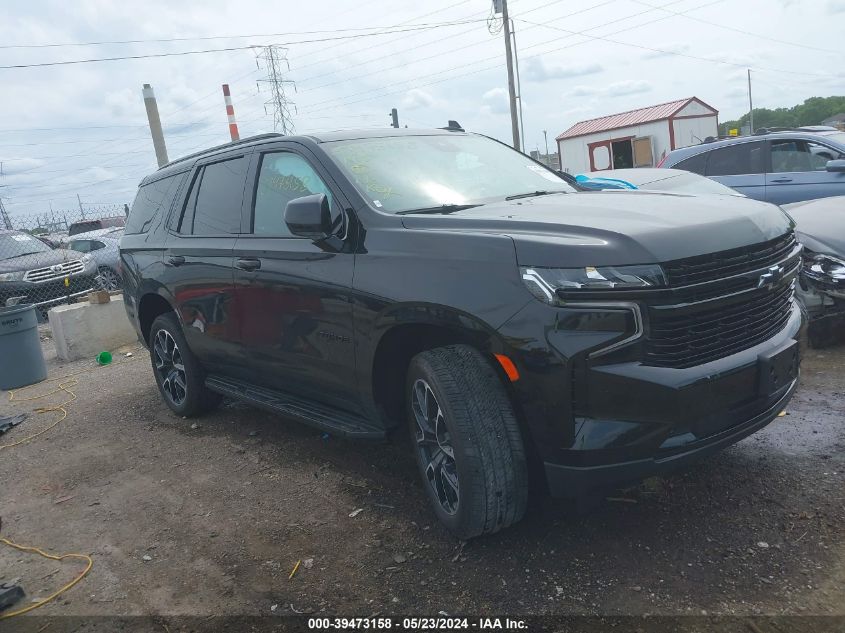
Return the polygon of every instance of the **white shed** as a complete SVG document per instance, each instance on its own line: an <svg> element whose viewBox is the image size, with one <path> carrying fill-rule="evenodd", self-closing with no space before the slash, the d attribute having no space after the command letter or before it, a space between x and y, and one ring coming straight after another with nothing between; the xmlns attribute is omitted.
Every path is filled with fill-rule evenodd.
<svg viewBox="0 0 845 633"><path fill-rule="evenodd" d="M692 97L580 122L575 124L556 138L562 169L573 174L612 169L654 166L671 150L699 143L709 136L718 137L718 111L696 97Z"/></svg>

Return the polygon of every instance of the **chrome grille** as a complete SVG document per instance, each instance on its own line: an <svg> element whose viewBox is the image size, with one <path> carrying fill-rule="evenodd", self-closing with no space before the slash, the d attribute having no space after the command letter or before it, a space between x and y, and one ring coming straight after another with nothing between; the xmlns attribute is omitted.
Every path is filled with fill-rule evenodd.
<svg viewBox="0 0 845 633"><path fill-rule="evenodd" d="M39 283L77 274L83 272L85 267L84 263L80 260L75 260L64 262L47 267L35 269L26 272L24 276L24 281L35 283Z"/></svg>

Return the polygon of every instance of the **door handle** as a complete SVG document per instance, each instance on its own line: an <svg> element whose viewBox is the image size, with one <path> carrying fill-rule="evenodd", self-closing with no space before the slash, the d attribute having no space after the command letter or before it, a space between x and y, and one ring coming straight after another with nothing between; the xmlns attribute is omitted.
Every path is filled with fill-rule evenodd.
<svg viewBox="0 0 845 633"><path fill-rule="evenodd" d="M168 257L168 261L172 266L177 266L181 265L185 263L185 257L183 256L176 255Z"/></svg>
<svg viewBox="0 0 845 633"><path fill-rule="evenodd" d="M261 268L261 264L260 259L250 258L238 258L236 261L236 266L241 269L247 271L253 271Z"/></svg>
<svg viewBox="0 0 845 633"><path fill-rule="evenodd" d="M784 183L791 182L794 180L791 178L776 178L778 179L774 179L770 182L777 183Z"/></svg>

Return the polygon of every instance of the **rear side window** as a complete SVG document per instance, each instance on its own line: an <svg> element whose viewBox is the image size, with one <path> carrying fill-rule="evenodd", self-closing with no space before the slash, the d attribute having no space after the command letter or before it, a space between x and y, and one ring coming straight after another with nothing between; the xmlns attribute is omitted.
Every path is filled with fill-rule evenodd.
<svg viewBox="0 0 845 633"><path fill-rule="evenodd" d="M167 177L147 184L140 187L132 206L125 227L125 234L138 234L147 233L155 219L167 213L176 195L179 185L186 174L182 173Z"/></svg>
<svg viewBox="0 0 845 633"><path fill-rule="evenodd" d="M763 145L760 141L750 143L740 143L713 150L709 154L706 172L706 176L721 176L751 174L763 174Z"/></svg>
<svg viewBox="0 0 845 633"><path fill-rule="evenodd" d="M674 168L689 171L701 175L705 175L708 152L702 152L678 163L672 167Z"/></svg>
<svg viewBox="0 0 845 633"><path fill-rule="evenodd" d="M222 161L204 166L194 182L194 189L188 199L188 204L179 231L186 234L205 235L236 234L240 232L241 222L241 211L248 160L244 156Z"/></svg>

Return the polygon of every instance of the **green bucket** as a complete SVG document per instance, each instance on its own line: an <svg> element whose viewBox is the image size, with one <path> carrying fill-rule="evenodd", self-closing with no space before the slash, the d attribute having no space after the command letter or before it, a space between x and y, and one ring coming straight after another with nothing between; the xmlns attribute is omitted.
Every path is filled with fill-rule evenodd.
<svg viewBox="0 0 845 633"><path fill-rule="evenodd" d="M100 365L109 365L112 361L112 354L108 351L101 351L96 357L96 362Z"/></svg>

